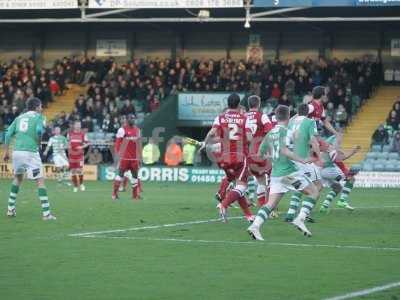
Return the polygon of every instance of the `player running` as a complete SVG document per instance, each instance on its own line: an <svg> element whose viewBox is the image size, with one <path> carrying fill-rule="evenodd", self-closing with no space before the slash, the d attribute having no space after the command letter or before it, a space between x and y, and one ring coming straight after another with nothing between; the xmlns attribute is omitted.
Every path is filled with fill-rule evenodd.
<svg viewBox="0 0 400 300"><path fill-rule="evenodd" d="M16 217L16 198L26 172L28 179L32 179L36 181L38 189L38 194L41 204L43 220L55 220L56 218L50 211L50 207L47 194L47 190L44 183L43 168L39 152L39 147L45 123L44 118L41 113L42 109L41 101L37 98L32 98L27 101L27 112L22 114L16 118L8 128L5 136L4 153L3 159L6 163L9 159L9 146L12 138L15 136L15 144L12 155L12 161L14 174L14 178L12 183L8 201L8 205L7 216L12 217Z"/></svg>
<svg viewBox="0 0 400 300"><path fill-rule="evenodd" d="M335 129L327 118L325 112L323 104L322 99L325 95L325 87L321 86L315 86L312 92L312 99L308 105L308 117L315 120L317 126L317 130L321 129L323 126L330 132L338 138L340 138L340 135ZM286 221L291 222L293 218L293 214L295 214L297 210L300 206L301 198L302 194L298 192L294 192L292 196L290 201L288 213L285 219ZM319 136L317 136L317 140L322 147L328 148L330 146ZM318 172L318 168L314 168L317 172L317 176L320 182L320 173ZM317 185L320 190L322 189L322 185L320 183ZM313 223L313 219L308 219Z"/></svg>
<svg viewBox="0 0 400 300"><path fill-rule="evenodd" d="M320 159L320 154L319 143L317 139L318 133L316 123L313 119L307 117L309 110L309 106L306 104L300 104L298 108L298 113L289 120L287 135L289 149L295 153L299 157L305 160L313 155L318 162ZM320 193L322 187L320 171L321 168L314 163L303 164L298 162L295 162L299 170L304 173L317 188ZM295 192L293 195L289 205L289 209L285 219L288 223L293 221L300 205L301 192Z"/></svg>
<svg viewBox="0 0 400 300"><path fill-rule="evenodd" d="M250 136L251 140L248 159L249 171L257 179L257 202L259 207L261 207L267 203L267 190L268 182L267 178L270 173L271 165L269 161L258 156L258 151L264 137L273 127L271 122L267 115L260 112L261 101L260 97L253 95L248 98L249 111L245 113L251 132Z"/></svg>
<svg viewBox="0 0 400 300"><path fill-rule="evenodd" d="M81 121L75 121L73 125L73 129L68 133L67 138L69 142L68 152L69 158L69 168L70 168L74 192L78 192L79 187L81 191L85 191L83 170L84 164L84 149L88 147L89 145L86 135L81 129Z"/></svg>
<svg viewBox="0 0 400 300"><path fill-rule="evenodd" d="M139 199L141 186L138 177L138 173L140 165L141 155L141 136L140 129L135 124L135 120L133 116L128 116L126 125L118 129L115 145L115 151L118 161L117 174L115 178L113 186L112 199L117 200L120 186L124 176L125 172L129 171L132 176L131 185L132 183L132 199Z"/></svg>
<svg viewBox="0 0 400 300"><path fill-rule="evenodd" d="M260 147L259 153L261 157L269 156L272 160L272 169L269 198L268 203L259 210L255 219L251 226L247 229L250 235L257 240L264 240L260 232L261 227L265 221L269 218L272 211L279 203L283 196L290 190L302 191L306 196L303 202L303 205L298 216L293 220L292 224L296 227L306 236L311 236L311 233L304 224L306 217L310 215L318 197L318 191L314 184L301 172L293 161L295 161L303 164L308 163L309 159L302 159L288 149L287 144L287 127L290 115L290 111L288 106L280 105L275 110L276 119L278 123L265 137Z"/></svg>
<svg viewBox="0 0 400 300"><path fill-rule="evenodd" d="M61 135L61 131L60 127L54 127L54 134L49 140L45 151L44 152L44 156L47 156L48 152L52 147L53 153L53 161L56 168L57 180L60 185L67 176L67 173L69 165L68 160L66 153L66 149L68 148L68 141L65 136Z"/></svg>
<svg viewBox="0 0 400 300"><path fill-rule="evenodd" d="M235 186L229 190L220 204L218 204L219 212L223 221L227 221L226 213L229 206L237 200L247 220L251 221L254 217L250 210L246 199L244 195L246 190L249 173L247 160L248 148L247 131L249 134L250 130L246 121L246 116L240 112L240 97L235 93L228 96L228 109L224 112L215 118L213 125L206 137L204 141L205 146L215 149L217 144L220 148L217 155L215 156L218 166L223 169L229 182L235 182Z"/></svg>
<svg viewBox="0 0 400 300"><path fill-rule="evenodd" d="M355 180L354 176L356 172L347 169L343 162L354 155L360 150L359 146L354 147L352 150L346 153L340 149L340 144L333 135L325 140L334 148L327 151L322 154L322 159L324 164L321 172L322 180L325 186L331 188L331 191L327 194L325 199L320 208L320 213L328 213L330 205L334 198L341 192L341 196L337 203L337 207L347 209L351 211L355 209L348 203L348 196L351 191Z"/></svg>

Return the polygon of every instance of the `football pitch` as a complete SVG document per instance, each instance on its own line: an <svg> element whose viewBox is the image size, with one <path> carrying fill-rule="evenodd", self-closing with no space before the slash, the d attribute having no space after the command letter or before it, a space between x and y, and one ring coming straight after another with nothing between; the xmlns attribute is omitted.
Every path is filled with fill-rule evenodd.
<svg viewBox="0 0 400 300"><path fill-rule="evenodd" d="M25 182L17 198L17 217L12 219L5 217L10 180L1 180L0 185L1 202L0 231L0 299L77 299L296 299L400 299L400 189L355 189L351 195L351 204L357 208L353 213L335 208L327 215L320 215L315 209L314 216L317 222L309 225L314 237L306 238L290 225L283 221L283 212L279 219L272 220L263 228L264 242L251 241L246 231L248 224L240 217L240 210L235 208L229 210L230 221L226 224L219 222L213 196L218 186L206 184L180 184L144 183L144 199L136 202L132 201L128 192L122 193L119 201L111 202L111 182L87 182L85 192L73 193L71 188L47 181L50 203L57 220L53 222L42 222L40 215L41 211L34 184ZM278 209L284 212L289 202L285 198ZM366 295L353 294L359 291Z"/></svg>

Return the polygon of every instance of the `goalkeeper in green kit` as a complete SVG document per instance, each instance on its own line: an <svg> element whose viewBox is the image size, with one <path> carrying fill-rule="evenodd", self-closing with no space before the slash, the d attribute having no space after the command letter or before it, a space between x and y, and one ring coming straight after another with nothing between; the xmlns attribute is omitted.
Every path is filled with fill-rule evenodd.
<svg viewBox="0 0 400 300"><path fill-rule="evenodd" d="M12 155L12 161L14 176L8 201L8 205L7 216L12 217L16 217L16 199L25 174L26 174L28 179L32 179L36 181L38 189L38 196L41 204L43 220L54 220L57 218L51 214L46 188L44 184L43 171L42 163L39 152L39 148L45 124L44 118L42 114L42 106L41 101L37 98L32 98L27 101L27 111L16 118L8 128L5 137L4 156L3 158L6 163L10 159L9 146L12 138L15 137L15 143Z"/></svg>

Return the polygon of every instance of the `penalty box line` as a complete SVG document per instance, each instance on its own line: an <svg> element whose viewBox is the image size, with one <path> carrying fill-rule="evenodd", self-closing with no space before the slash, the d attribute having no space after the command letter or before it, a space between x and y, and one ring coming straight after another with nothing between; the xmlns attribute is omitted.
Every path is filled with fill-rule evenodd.
<svg viewBox="0 0 400 300"><path fill-rule="evenodd" d="M154 241L167 242L172 242L192 244L194 243L199 244L221 244L238 245L277 246L295 247L312 248L325 248L344 249L363 250L386 251L391 251L400 252L400 248L390 247L376 247L370 246L348 245L317 244L299 243L272 242L264 241L265 242L247 241L240 241L218 240L204 240L172 238L159 238L137 237L132 236L128 237L115 236L95 235L82 235L78 238L106 239L134 240Z"/></svg>
<svg viewBox="0 0 400 300"><path fill-rule="evenodd" d="M222 220L220 219L209 219L207 220L199 220L184 222L174 223L170 224L166 224L147 226L134 227L130 228L122 229L109 230L99 231L90 232L78 233L70 234L67 236L74 237L84 237L90 235L99 235L113 233L119 233L133 231L147 230L164 228L175 227L190 225L204 224L217 222ZM245 217L230 217L227 219L232 220L238 219L242 219Z"/></svg>
<svg viewBox="0 0 400 300"><path fill-rule="evenodd" d="M392 289L398 287L400 287L400 281L398 282L390 283L385 285L379 286L374 287L345 294L329 298L323 299L324 300L341 300L350 299L354 298L368 295L387 290Z"/></svg>

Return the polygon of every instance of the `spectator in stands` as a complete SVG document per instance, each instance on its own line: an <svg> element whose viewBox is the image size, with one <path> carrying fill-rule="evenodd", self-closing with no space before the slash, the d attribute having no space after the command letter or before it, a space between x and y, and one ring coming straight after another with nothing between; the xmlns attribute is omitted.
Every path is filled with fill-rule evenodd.
<svg viewBox="0 0 400 300"><path fill-rule="evenodd" d="M338 108L335 114L335 123L339 126L337 127L342 128L346 126L348 119L348 115L343 105L344 104L339 104Z"/></svg>
<svg viewBox="0 0 400 300"><path fill-rule="evenodd" d="M88 158L88 163L91 165L97 165L103 163L103 157L99 149L95 148L89 151Z"/></svg>
<svg viewBox="0 0 400 300"><path fill-rule="evenodd" d="M392 127L393 130L397 131L399 128L400 119L400 115L397 114L396 110L392 110L389 115L389 116L386 121L387 125Z"/></svg>
<svg viewBox="0 0 400 300"><path fill-rule="evenodd" d="M383 147L383 146L388 144L389 136L386 130L385 129L383 124L381 124L377 130L374 133L372 137L372 143L377 145L381 145L382 149Z"/></svg>
<svg viewBox="0 0 400 300"><path fill-rule="evenodd" d="M155 164L159 161L160 157L160 151L158 146L155 142L153 138L150 138L148 144L147 144L143 147L142 154L143 163L147 165L151 165Z"/></svg>
<svg viewBox="0 0 400 300"><path fill-rule="evenodd" d="M396 134L394 136L391 148L391 152L397 152L400 156L400 132L396 132Z"/></svg>
<svg viewBox="0 0 400 300"><path fill-rule="evenodd" d="M196 152L196 146L195 146L192 144L185 142L183 148L183 163L188 166L192 166L194 163L195 156Z"/></svg>
<svg viewBox="0 0 400 300"><path fill-rule="evenodd" d="M182 161L182 150L179 143L178 138L175 137L170 140L166 149L164 163L168 166L178 166Z"/></svg>

